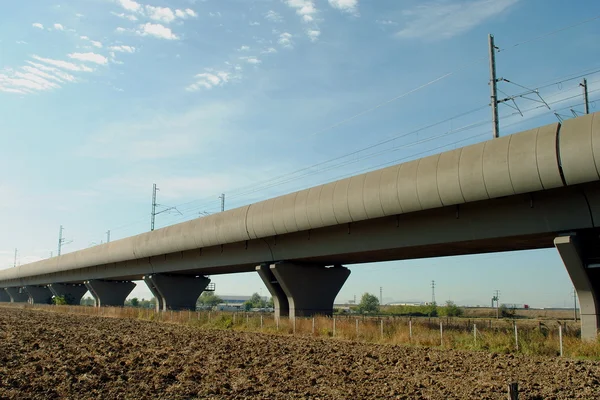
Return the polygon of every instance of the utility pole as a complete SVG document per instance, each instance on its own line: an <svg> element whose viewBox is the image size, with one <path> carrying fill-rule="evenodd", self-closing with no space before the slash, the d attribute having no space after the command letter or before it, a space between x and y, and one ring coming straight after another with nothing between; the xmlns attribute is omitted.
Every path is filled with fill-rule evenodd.
<svg viewBox="0 0 600 400"><path fill-rule="evenodd" d="M584 103L584 110L585 114L589 114L589 104L588 91L587 80L585 77L580 85L583 89Z"/></svg>
<svg viewBox="0 0 600 400"><path fill-rule="evenodd" d="M58 248L58 256L62 255L61 254L61 250L62 246L73 242L73 240L69 240L67 243L67 239L63 238L63 231L64 229L62 225L60 225L59 233Z"/></svg>
<svg viewBox="0 0 600 400"><path fill-rule="evenodd" d="M17 248L15 248L14 255L14 267L18 266L17 265Z"/></svg>
<svg viewBox="0 0 600 400"><path fill-rule="evenodd" d="M497 92L497 88L496 67L495 55L497 48L494 44L494 36L491 34L488 35L489 43L489 52L490 74L490 79L491 101L493 130L493 138L498 138L499 136L498 104Z"/></svg>
<svg viewBox="0 0 600 400"><path fill-rule="evenodd" d="M432 297L432 304L435 304L435 281L433 280L431 281Z"/></svg>
<svg viewBox="0 0 600 400"><path fill-rule="evenodd" d="M62 232L63 234L63 227L61 224L59 230L58 248L58 256L62 255L61 254L61 249L63 241Z"/></svg>
<svg viewBox="0 0 600 400"><path fill-rule="evenodd" d="M573 307L574 315L574 319L576 323L577 319L577 294L575 288L573 288L572 294L574 302L574 309Z"/></svg>
<svg viewBox="0 0 600 400"><path fill-rule="evenodd" d="M379 300L380 305L383 305L382 300L382 287L380 287L380 302Z"/></svg>
<svg viewBox="0 0 600 400"><path fill-rule="evenodd" d="M219 199L221 200L221 211L222 213L225 209L225 195L223 192L220 197L219 195Z"/></svg>
<svg viewBox="0 0 600 400"><path fill-rule="evenodd" d="M155 220L156 212L155 213L156 207L156 194L157 188L155 182L153 185L152 198L152 202L151 221L151 231L155 230L154 229L155 224Z"/></svg>
<svg viewBox="0 0 600 400"><path fill-rule="evenodd" d="M107 236L107 242L105 243L109 243L110 241L110 230L109 230L106 232Z"/></svg>
<svg viewBox="0 0 600 400"><path fill-rule="evenodd" d="M496 302L496 316L498 320L499 318L499 296L500 292L499 290L495 290L495 293L492 299L492 306L494 301Z"/></svg>

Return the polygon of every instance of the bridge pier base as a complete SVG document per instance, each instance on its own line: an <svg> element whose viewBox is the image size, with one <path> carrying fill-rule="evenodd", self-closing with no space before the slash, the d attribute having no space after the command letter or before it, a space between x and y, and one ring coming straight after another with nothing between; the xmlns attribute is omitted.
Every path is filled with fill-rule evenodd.
<svg viewBox="0 0 600 400"><path fill-rule="evenodd" d="M210 279L202 276L198 277L177 275L157 274L149 275L143 277L145 282L157 301L156 306L157 311L176 310L195 310L197 301L202 293L210 283Z"/></svg>
<svg viewBox="0 0 600 400"><path fill-rule="evenodd" d="M120 307L124 306L125 300L137 284L130 281L114 281L94 280L84 281L84 286L88 289L94 298L96 307L109 306L115 306Z"/></svg>
<svg viewBox="0 0 600 400"><path fill-rule="evenodd" d="M581 339L596 340L600 327L600 264L592 262L597 259L600 254L600 240L597 235L572 234L574 235L563 236L555 238L554 244L560 255L570 276L578 296L580 305L581 331Z"/></svg>
<svg viewBox="0 0 600 400"><path fill-rule="evenodd" d="M257 267L257 271L273 297L276 306L275 317L278 318L285 315L286 305L289 317L292 321L296 317L309 317L315 315L332 315L334 301L341 288L350 274L350 270L342 266L327 268L321 265L307 264L297 264L284 262L269 265L261 265Z"/></svg>
<svg viewBox="0 0 600 400"><path fill-rule="evenodd" d="M6 288L6 292L7 292L10 298L10 302L13 303L24 303L29 301L29 297L27 293L28 292L25 292L23 288L15 287L8 287L10 288Z"/></svg>
<svg viewBox="0 0 600 400"><path fill-rule="evenodd" d="M35 286L29 285L24 287L24 291L28 294L29 298L29 304L52 304L52 292L47 287L43 286Z"/></svg>
<svg viewBox="0 0 600 400"><path fill-rule="evenodd" d="M79 305L84 294L88 291L87 287L83 284L66 284L55 283L47 285L49 289L55 297L64 297L68 305Z"/></svg>

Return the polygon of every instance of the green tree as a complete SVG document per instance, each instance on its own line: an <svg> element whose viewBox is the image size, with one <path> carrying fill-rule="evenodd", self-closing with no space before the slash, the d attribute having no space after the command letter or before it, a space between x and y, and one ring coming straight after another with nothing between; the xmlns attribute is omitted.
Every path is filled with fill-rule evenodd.
<svg viewBox="0 0 600 400"><path fill-rule="evenodd" d="M445 306L440 308L439 313L440 316L457 317L463 315L463 309L459 307L452 301L448 300Z"/></svg>
<svg viewBox="0 0 600 400"><path fill-rule="evenodd" d="M377 313L379 310L379 299L373 295L368 293L364 293L358 306L359 313Z"/></svg>
<svg viewBox="0 0 600 400"><path fill-rule="evenodd" d="M137 297L135 297L131 299L131 303L130 301L132 307L139 307L140 303Z"/></svg>
<svg viewBox="0 0 600 400"><path fill-rule="evenodd" d="M68 304L66 298L63 296L54 296L52 299L52 303L56 305L66 305Z"/></svg>
<svg viewBox="0 0 600 400"><path fill-rule="evenodd" d="M249 311L254 308L265 308L269 305L268 304L258 293L254 293L251 297L250 299L245 302L244 301L243 307L245 311Z"/></svg>
<svg viewBox="0 0 600 400"><path fill-rule="evenodd" d="M223 300L219 297L214 294L214 292L210 291L206 291L202 293L197 302L200 306L207 307L213 307L223 302Z"/></svg>

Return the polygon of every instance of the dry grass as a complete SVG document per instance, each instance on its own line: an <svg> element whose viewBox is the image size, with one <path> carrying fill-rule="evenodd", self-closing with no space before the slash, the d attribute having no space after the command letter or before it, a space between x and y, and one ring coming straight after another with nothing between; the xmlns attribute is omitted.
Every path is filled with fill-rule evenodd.
<svg viewBox="0 0 600 400"><path fill-rule="evenodd" d="M150 309L109 307L99 308L80 306L68 306L11 304L7 307L34 308L59 313L98 315L107 317L139 319L176 324L187 324L204 329L230 329L234 330L333 338L343 340L379 343L507 353L554 356L560 355L559 324L563 329L563 356L600 359L600 341L583 341L578 338L580 328L573 322L514 320L488 320L461 318L368 318L347 316L304 318L297 318L295 323L284 317L277 321L272 314L217 312L172 311L160 312ZM516 342L514 323L517 327L518 347ZM474 323L478 334L474 335Z"/></svg>

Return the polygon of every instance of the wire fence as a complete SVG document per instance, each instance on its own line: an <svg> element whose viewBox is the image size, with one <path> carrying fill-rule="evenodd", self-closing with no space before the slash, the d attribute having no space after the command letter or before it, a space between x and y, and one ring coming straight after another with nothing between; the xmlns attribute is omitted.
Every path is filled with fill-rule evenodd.
<svg viewBox="0 0 600 400"><path fill-rule="evenodd" d="M159 312L149 308L117 307L101 307L13 304L7 304L2 306L43 310L57 313L133 319L191 326L206 329L218 329L313 337L384 344L405 345L491 352L534 355L600 358L600 341L581 341L579 324L573 321L554 320L550 321L443 317L408 317L343 315L287 318L276 318L273 313L173 310Z"/></svg>

